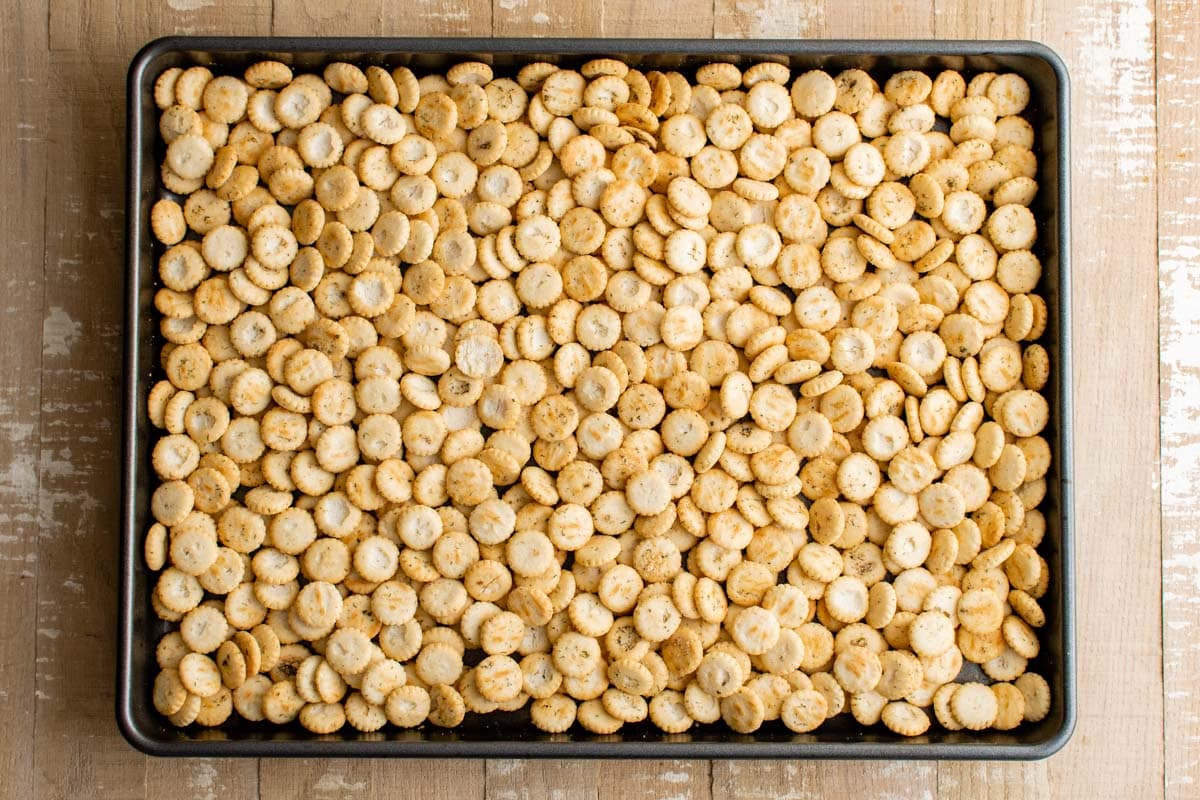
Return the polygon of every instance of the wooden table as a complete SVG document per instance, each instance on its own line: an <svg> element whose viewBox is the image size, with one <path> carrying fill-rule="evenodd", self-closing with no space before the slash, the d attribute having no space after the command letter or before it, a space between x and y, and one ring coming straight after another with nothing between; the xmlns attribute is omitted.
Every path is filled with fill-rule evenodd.
<svg viewBox="0 0 1200 800"><path fill-rule="evenodd" d="M4 197L0 353L0 796L15 798L365 798L401 796L470 798L807 797L1196 797L1200 778L1200 700L1193 666L1200 651L1200 515L1193 500L1200 469L1200 282L1192 264L1200 254L1200 58L1200 10L1190 0L1007 0L964 4L940 0L816 0L803 4L781 0L607 0L600 5L566 0L364 0L136 0L31 0L5 3L1 12L0 197ZM1080 717L1075 737L1060 755L1035 764L679 762L675 763L151 760L133 751L118 735L112 713L122 287L123 80L129 58L142 43L161 34L401 34L405 35L1030 38L1047 42L1068 61L1074 81L1074 302Z"/></svg>

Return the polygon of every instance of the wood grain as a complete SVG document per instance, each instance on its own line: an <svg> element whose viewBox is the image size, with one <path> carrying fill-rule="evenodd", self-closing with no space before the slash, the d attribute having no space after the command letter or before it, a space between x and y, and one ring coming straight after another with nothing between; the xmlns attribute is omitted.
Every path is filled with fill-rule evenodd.
<svg viewBox="0 0 1200 800"><path fill-rule="evenodd" d="M126 28L121 31L122 38L134 51L149 38L167 35L254 35L271 33L273 0L133 0L127 4L126 23L142 29L144 33L135 37ZM75 0L80 3L90 0Z"/></svg>
<svg viewBox="0 0 1200 800"><path fill-rule="evenodd" d="M1200 516L1195 504L1195 487L1200 475L1200 437L1194 423L1200 415L1200 283L1196 281L1195 264L1200 247L1200 157L1195 134L1200 115L1195 99L1200 77L1200 12L1195 3L1170 0L1158 4L1156 39L1157 62L1159 259L1162 464L1163 650L1165 722L1165 786L1167 798L1178 800L1195 796L1200 779L1200 697L1195 678L1195 664L1200 645Z"/></svg>
<svg viewBox="0 0 1200 800"><path fill-rule="evenodd" d="M537 37L560 36L603 36L605 7L602 3L585 13L579 13L581 9L555 0L496 0L493 4L493 31L495 36L522 36Z"/></svg>
<svg viewBox="0 0 1200 800"><path fill-rule="evenodd" d="M486 773L487 800L654 800L667 797L691 800L707 800L710 796L711 765L720 762L651 760L620 762L612 768L603 762L582 760L488 760Z"/></svg>
<svg viewBox="0 0 1200 800"><path fill-rule="evenodd" d="M364 0L360 3L353 0L275 0L272 5L272 32L277 35L311 35L313 31L320 31L325 35L377 35L382 31L384 16L384 7L381 0Z"/></svg>
<svg viewBox="0 0 1200 800"><path fill-rule="evenodd" d="M582 760L552 760L537 762L515 759L493 759L486 762L486 800L538 800L555 797L565 800L598 800L600 771L598 762ZM623 769L621 777L628 779Z"/></svg>
<svg viewBox="0 0 1200 800"><path fill-rule="evenodd" d="M1022 763L1007 763L989 762L954 764L947 762L938 762L938 798L965 798L971 800L1020 800L1060 796L1069 787L1051 784L1046 762Z"/></svg>
<svg viewBox="0 0 1200 800"><path fill-rule="evenodd" d="M826 28L827 3L817 2L790 2L786 0L716 0L714 12L714 38L804 38L828 36Z"/></svg>
<svg viewBox="0 0 1200 800"><path fill-rule="evenodd" d="M492 31L490 0L414 0L400 5L382 0L274 0L272 17L275 35L311 35L319 31L321 35L422 36L487 35Z"/></svg>
<svg viewBox="0 0 1200 800"><path fill-rule="evenodd" d="M37 797L61 797L94 783L97 797L126 798L144 793L144 758L130 758L129 748L114 735L112 696L114 657L115 604L108 600L117 580L115 526L119 480L113 464L120 430L113 410L119 403L121 324L121 101L121 42L84 40L79 51L53 53L45 103L73 110L48 131L54 154L53 178L47 182L46 218L55 221L48 231L44 264L42 407L54 411L42 415L40 427L38 591L37 624L39 639L36 690L40 699L36 737Z"/></svg>
<svg viewBox="0 0 1200 800"><path fill-rule="evenodd" d="M382 800L386 798L405 797L433 798L437 800L481 800L484 796L484 767L481 761L424 760L342 759L272 760L260 760L259 800L290 800L294 798L307 798L311 800Z"/></svg>
<svg viewBox="0 0 1200 800"><path fill-rule="evenodd" d="M653 760L622 763L619 769L607 769L603 763L599 764L601 779L597 800L661 800L668 798L683 800L708 800L711 796L712 767L718 762L696 761L672 761Z"/></svg>
<svg viewBox="0 0 1200 800"><path fill-rule="evenodd" d="M1163 792L1163 719L1160 611L1161 607L1157 410L1158 405L1155 150L1154 79L1154 8L1145 2L1111 3L1096 1L1047 9L1044 39L1065 57L1073 75L1072 174L1074 229L1074 374L1077 565L1078 726L1073 740L1048 766L1054 797L1157 796Z"/></svg>
<svg viewBox="0 0 1200 800"><path fill-rule="evenodd" d="M603 4L603 29L601 35L607 37L684 37L711 38L714 32L714 8L708 3L698 2L685 10L681 4L672 0L606 0Z"/></svg>
<svg viewBox="0 0 1200 800"><path fill-rule="evenodd" d="M44 285L44 200L48 150L47 134L49 115L34 88L43 85L48 52L37 5L7 4L0 12L0 26L6 31L0 46L0 73L8 77L0 87L6 122L0 130L0 148L11 157L10 168L0 171L0 193L5 197L25 197L28 201L11 208L1 262L3 266L4 309L0 319L0 366L6 377L0 392L0 611L0 714L12 722L0 729L0 772L13 796L31 797L35 788L34 741L38 700L34 688L39 638L36 632L39 516L38 493L38 466L40 458L41 308Z"/></svg>
<svg viewBox="0 0 1200 800"><path fill-rule="evenodd" d="M989 3L957 3L950 0L934 0L933 31L940 38L1019 39L1040 39L1043 27L1043 0L1001 0Z"/></svg>
<svg viewBox="0 0 1200 800"><path fill-rule="evenodd" d="M38 575L35 620L38 638L34 692L39 702L37 724L31 734L37 783L28 797L74 796L87 786L94 797L132 798L145 794L145 761L115 735L112 706L114 604L109 600L116 578L114 527L118 481L111 459L118 448L117 402L121 332L121 278L123 70L131 47L145 29L126 25L125 10L112 3L56 2L50 11L49 50L36 100L47 109L68 109L46 133L55 160L47 175L44 214L48 221L42 268L45 284L40 302L30 308L41 316L41 415L38 427ZM75 15L79 24L55 25Z"/></svg>
<svg viewBox="0 0 1200 800"><path fill-rule="evenodd" d="M260 797L257 759L188 759L184 760L146 759L145 772L145 797L152 798L162 797L180 800L256 800ZM131 754L130 759L137 757Z"/></svg>
<svg viewBox="0 0 1200 800"><path fill-rule="evenodd" d="M871 0L849 0L845 2L827 0L825 35L834 38L890 39L932 37L934 33L934 6L930 0L891 0L882 3Z"/></svg>
<svg viewBox="0 0 1200 800"><path fill-rule="evenodd" d="M811 798L864 797L892 800L930 800L937 796L937 770L934 762L817 762L713 761L713 797L737 797L758 800L807 800Z"/></svg>

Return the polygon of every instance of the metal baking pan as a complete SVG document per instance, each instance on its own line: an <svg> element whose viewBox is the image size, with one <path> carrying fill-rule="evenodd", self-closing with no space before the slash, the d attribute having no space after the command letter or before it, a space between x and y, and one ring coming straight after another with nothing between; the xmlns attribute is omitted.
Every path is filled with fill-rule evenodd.
<svg viewBox="0 0 1200 800"><path fill-rule="evenodd" d="M121 731L135 748L159 756L335 756L639 758L796 758L1029 760L1047 757L1061 748L1071 736L1076 718L1071 454L1068 75L1061 59L1044 45L1027 42L953 41L789 41L394 38L237 38L179 37L154 40L135 56L128 72L127 101L128 169L123 484L120 524L121 572L116 716ZM1040 190L1035 209L1044 224L1036 247L1045 267L1041 288L1052 312L1044 340L1052 358L1050 438L1054 455L1044 507L1049 529L1041 550L1051 566L1051 588L1043 603L1048 616L1041 655L1030 665L1052 685L1052 709L1046 720L1008 732L946 732L935 723L927 735L907 740L878 726L865 730L846 714L808 735L795 735L773 721L752 735L738 735L720 725L697 726L684 735L665 735L647 723L626 727L615 736L594 736L577 728L559 736L537 732L523 712L470 717L452 732L428 725L416 730L359 734L347 728L333 736L316 736L294 725L281 728L232 721L217 730L173 729L154 711L151 701L155 643L166 629L150 609L151 574L142 566L141 539L149 524L150 451L156 435L146 417L146 391L159 376L157 322L152 302L159 245L150 236L149 211L160 192L157 166L163 154L152 91L156 76L169 66L199 64L238 72L254 60L271 57L305 69L335 60L440 69L465 57L489 60L502 75L533 59L575 64L600 54L618 56L644 68L690 69L716 59L748 64L763 59L785 60L797 69L861 67L879 73L906 68L1017 71L1027 79L1034 95L1028 112L1037 132Z"/></svg>

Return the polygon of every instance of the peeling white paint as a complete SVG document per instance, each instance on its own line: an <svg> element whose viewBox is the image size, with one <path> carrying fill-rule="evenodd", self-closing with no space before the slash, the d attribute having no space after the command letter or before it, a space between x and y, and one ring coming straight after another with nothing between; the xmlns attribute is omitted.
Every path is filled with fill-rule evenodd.
<svg viewBox="0 0 1200 800"><path fill-rule="evenodd" d="M342 774L331 772L324 773L313 787L313 791L335 798L344 798L347 792L363 792L368 786L368 781L350 781Z"/></svg>
<svg viewBox="0 0 1200 800"><path fill-rule="evenodd" d="M9 463L0 468L0 493L19 495L23 494L30 495L35 492L37 487L37 467L34 455L30 453L15 453ZM28 440L28 437L16 437L11 440L15 443ZM0 425L0 431L5 427Z"/></svg>
<svg viewBox="0 0 1200 800"><path fill-rule="evenodd" d="M188 800L217 800L218 795L216 781L218 774L217 770L208 760L202 760L188 765L184 784L189 791Z"/></svg>
<svg viewBox="0 0 1200 800"><path fill-rule="evenodd" d="M1200 518L1195 502L1195 487L1200 479L1200 434L1194 422L1200 415L1200 276L1197 272L1200 250L1200 166L1194 128L1200 119L1195 109L1193 88L1200 79L1200 61L1195 54L1197 40L1194 28L1184 22L1194 10L1190 3L1167 1L1162 9L1159 37L1159 82L1163 112L1159 179L1162 186L1159 227L1161 491L1163 530L1163 671L1170 710L1165 728L1165 780L1168 797L1192 796L1191 788L1200 774L1200 750L1191 744L1200 733L1200 704L1193 669L1200 646Z"/></svg>
<svg viewBox="0 0 1200 800"><path fill-rule="evenodd" d="M1090 104L1091 120L1088 127L1095 131L1083 148L1086 156L1080 163L1087 163L1094 174L1110 176L1118 188L1133 185L1146 179L1155 153L1154 17L1152 8L1139 3L1114 3L1109 0L1093 0L1076 8L1072 13L1080 22L1080 78L1075 84L1097 93L1111 92L1112 97Z"/></svg>
<svg viewBox="0 0 1200 800"><path fill-rule="evenodd" d="M215 5L215 0L167 0L167 5L173 10L186 12L195 11L207 7Z"/></svg>
<svg viewBox="0 0 1200 800"><path fill-rule="evenodd" d="M69 356L72 348L81 335L81 324L70 317L66 310L60 307L52 307L43 322L43 353L52 356Z"/></svg>
<svg viewBox="0 0 1200 800"><path fill-rule="evenodd" d="M433 13L433 17L443 22L464 22L470 19L471 15L470 11L466 7L460 8L438 10Z"/></svg>
<svg viewBox="0 0 1200 800"><path fill-rule="evenodd" d="M1200 255L1200 236L1175 232L1200 226L1200 214L1176 212L1162 214L1160 244L1160 312L1163 323L1160 338L1160 355L1163 379L1166 385L1162 405L1162 487L1164 516L1179 515L1194 517L1194 485L1200 474L1200 440L1193 422L1200 414L1200 280L1196 273L1197 260ZM1190 181L1200 175L1184 174L1177 177ZM1200 173L1200 169L1189 169L1186 173ZM1194 543L1196 531L1188 532Z"/></svg>
<svg viewBox="0 0 1200 800"><path fill-rule="evenodd" d="M800 2L792 0L737 0L734 5L736 17L735 22L739 35L750 38L778 38L782 32L786 35L821 35L824 25L824 4Z"/></svg>

